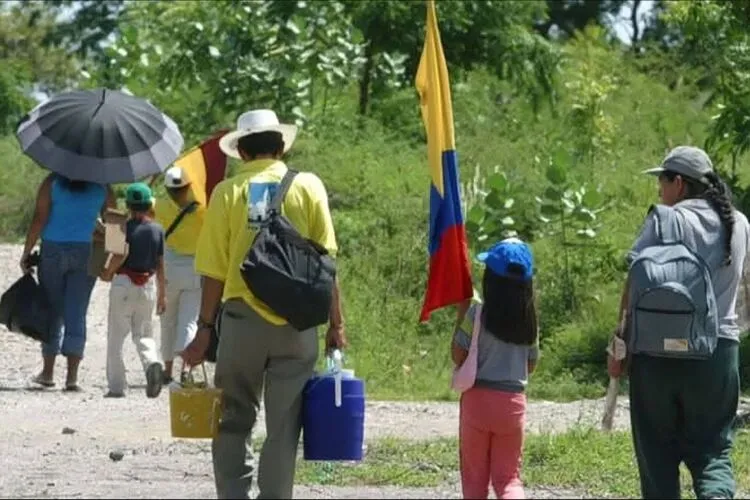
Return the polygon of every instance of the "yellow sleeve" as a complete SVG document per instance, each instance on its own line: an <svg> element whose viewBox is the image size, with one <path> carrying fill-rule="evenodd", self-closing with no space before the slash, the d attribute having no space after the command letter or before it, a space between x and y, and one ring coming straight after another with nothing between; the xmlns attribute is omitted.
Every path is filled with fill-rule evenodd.
<svg viewBox="0 0 750 500"><path fill-rule="evenodd" d="M168 226L168 221L166 219L165 213L167 209L165 208L166 204L166 201L161 199L157 199L154 205L154 209L155 221L164 227L165 231Z"/></svg>
<svg viewBox="0 0 750 500"><path fill-rule="evenodd" d="M230 243L228 195L220 184L215 189L204 215L204 219L196 247L195 260L195 269L197 274L215 279L223 282L227 280L229 265Z"/></svg>
<svg viewBox="0 0 750 500"><path fill-rule="evenodd" d="M326 189L319 177L313 174L309 174L308 182L305 183L308 189L308 210L309 218L310 238L328 250L331 255L335 256L338 250L332 218L330 211Z"/></svg>

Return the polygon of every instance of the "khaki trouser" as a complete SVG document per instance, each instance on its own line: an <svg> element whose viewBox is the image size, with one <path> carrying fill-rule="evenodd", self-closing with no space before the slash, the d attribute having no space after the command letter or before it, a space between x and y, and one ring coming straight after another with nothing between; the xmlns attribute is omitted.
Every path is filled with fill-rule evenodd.
<svg viewBox="0 0 750 500"><path fill-rule="evenodd" d="M161 318L161 355L163 360L171 361L192 342L197 330L197 320L199 312L201 296L201 280L194 270L194 256L183 256L167 250L165 254L166 288L166 309Z"/></svg>
<svg viewBox="0 0 750 500"><path fill-rule="evenodd" d="M150 364L159 362L156 344L153 332L153 318L156 302L156 285L153 277L145 285L140 287L133 284L126 275L116 275L111 282L108 321L107 348L107 364L106 368L109 391L113 393L123 393L127 385L125 367L123 359L123 348L125 339L130 332L145 372Z"/></svg>
<svg viewBox="0 0 750 500"><path fill-rule="evenodd" d="M218 499L238 498L248 499L253 473L250 438L257 416L262 388L266 417L267 435L260 454L258 476L259 498L292 499L297 452L301 428L302 392L307 381L312 376L318 353L318 343L315 329L300 332L289 326L275 326L267 322L242 300L228 300L224 306L220 322L220 337L215 376L215 385L223 390L223 414L219 427L219 431L212 444L214 471Z"/></svg>

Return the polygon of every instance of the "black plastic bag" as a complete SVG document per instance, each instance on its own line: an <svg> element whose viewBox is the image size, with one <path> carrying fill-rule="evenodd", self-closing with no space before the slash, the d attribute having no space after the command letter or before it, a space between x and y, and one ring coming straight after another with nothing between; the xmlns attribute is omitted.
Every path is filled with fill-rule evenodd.
<svg viewBox="0 0 750 500"><path fill-rule="evenodd" d="M9 331L22 334L43 343L48 341L55 318L52 308L44 290L31 273L27 273L13 284L0 298L0 322L6 326Z"/></svg>

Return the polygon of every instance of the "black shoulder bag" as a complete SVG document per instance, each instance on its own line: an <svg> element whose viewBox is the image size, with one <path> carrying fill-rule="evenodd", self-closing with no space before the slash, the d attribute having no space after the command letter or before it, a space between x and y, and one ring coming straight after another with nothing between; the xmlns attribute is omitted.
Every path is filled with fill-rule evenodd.
<svg viewBox="0 0 750 500"><path fill-rule="evenodd" d="M313 241L303 237L281 213L281 206L287 192L298 172L290 168L283 178L270 204L268 218L262 223L254 240L241 265L241 274L249 290L272 310L300 332L328 322L336 273L335 262L324 247Z"/></svg>
<svg viewBox="0 0 750 500"><path fill-rule="evenodd" d="M198 203L197 201L193 201L181 209L181 210L165 232L164 239L166 240L173 232L186 215L191 212L197 207Z"/></svg>

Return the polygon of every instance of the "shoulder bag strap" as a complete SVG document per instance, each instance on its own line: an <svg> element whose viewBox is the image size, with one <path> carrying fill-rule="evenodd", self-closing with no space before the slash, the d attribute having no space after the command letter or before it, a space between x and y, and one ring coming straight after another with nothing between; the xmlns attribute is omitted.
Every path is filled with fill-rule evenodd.
<svg viewBox="0 0 750 500"><path fill-rule="evenodd" d="M471 341L470 346L470 351L476 351L478 348L478 339L480 332L481 328L481 314L483 306L483 303L478 303L476 307L474 316L473 321L473 329Z"/></svg>
<svg viewBox="0 0 750 500"><path fill-rule="evenodd" d="M165 232L165 240L170 236L180 223L187 213L191 212L198 204L197 200L192 202L185 206L181 210Z"/></svg>
<svg viewBox="0 0 750 500"><path fill-rule="evenodd" d="M673 244L682 241L682 232L679 223L679 217L676 209L663 205L657 205L654 209L656 216L658 226L657 229L660 240L665 244Z"/></svg>
<svg viewBox="0 0 750 500"><path fill-rule="evenodd" d="M289 168L281 181L279 187L270 203L269 211L280 215L282 203L295 177L299 173L296 170Z"/></svg>

